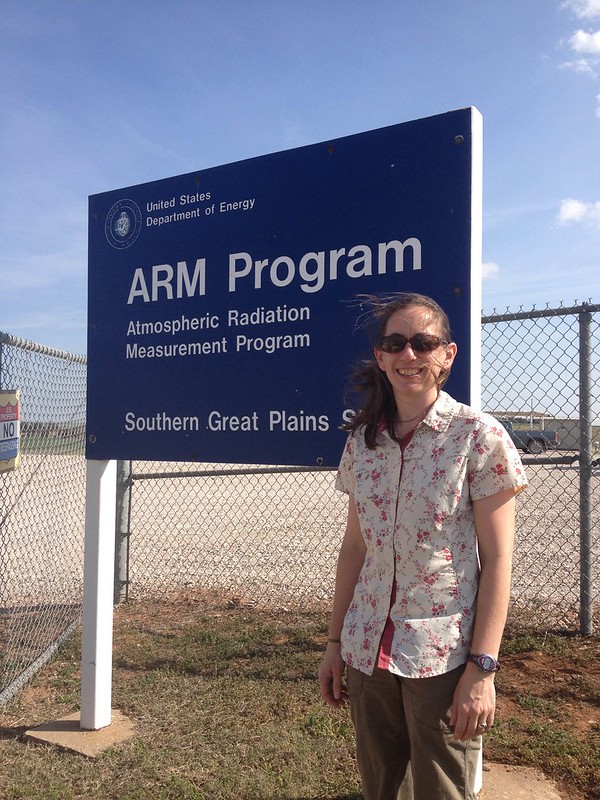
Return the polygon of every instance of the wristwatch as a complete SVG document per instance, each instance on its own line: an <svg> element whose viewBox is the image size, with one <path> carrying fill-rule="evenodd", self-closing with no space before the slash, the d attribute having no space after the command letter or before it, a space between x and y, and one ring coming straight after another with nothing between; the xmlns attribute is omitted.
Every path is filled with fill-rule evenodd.
<svg viewBox="0 0 600 800"><path fill-rule="evenodd" d="M469 653L468 660L476 664L483 672L490 673L496 672L500 669L500 665L496 659L492 655L484 653L478 655Z"/></svg>

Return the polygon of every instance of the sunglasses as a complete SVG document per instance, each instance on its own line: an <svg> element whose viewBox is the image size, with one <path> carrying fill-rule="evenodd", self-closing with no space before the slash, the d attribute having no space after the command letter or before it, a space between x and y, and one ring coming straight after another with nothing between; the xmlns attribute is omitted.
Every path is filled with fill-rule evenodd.
<svg viewBox="0 0 600 800"><path fill-rule="evenodd" d="M448 342L433 334L421 333L416 333L410 338L398 333L394 333L383 337L379 340L378 348L384 352L389 353L401 353L409 343L413 351L423 353L428 352L432 352L442 345L448 344Z"/></svg>

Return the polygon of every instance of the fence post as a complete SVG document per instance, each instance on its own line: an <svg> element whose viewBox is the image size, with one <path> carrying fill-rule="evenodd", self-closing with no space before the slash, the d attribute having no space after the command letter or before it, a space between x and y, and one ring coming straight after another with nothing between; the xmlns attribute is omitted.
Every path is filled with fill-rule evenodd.
<svg viewBox="0 0 600 800"><path fill-rule="evenodd" d="M588 637L593 631L592 606L593 587L592 564L592 421L591 406L592 366L592 313L585 307L589 304L583 303L579 318L579 377L580 387L579 408L580 426L579 457L580 479L579 495L580 515L580 634Z"/></svg>
<svg viewBox="0 0 600 800"><path fill-rule="evenodd" d="M129 571L130 516L132 483L131 476L131 461L117 461L117 468L116 512L115 533L116 537L115 548L114 597L114 603L119 604L128 601Z"/></svg>

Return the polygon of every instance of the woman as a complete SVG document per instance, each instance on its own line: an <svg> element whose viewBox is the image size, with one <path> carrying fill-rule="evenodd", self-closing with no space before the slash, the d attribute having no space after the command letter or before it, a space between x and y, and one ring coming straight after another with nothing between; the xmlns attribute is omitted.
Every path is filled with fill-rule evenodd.
<svg viewBox="0 0 600 800"><path fill-rule="evenodd" d="M349 697L365 800L427 800L471 798L481 736L494 722L495 698L494 679L509 599L516 494L528 485L520 459L503 427L493 418L461 404L442 391L457 352L446 314L433 299L419 294L401 294L386 298L367 298L372 307L368 322L375 330L374 359L361 366L354 378L365 402L347 428L350 432L338 471L337 488L349 494L347 525L339 556L327 648L319 670L320 693L331 706L340 708Z"/></svg>

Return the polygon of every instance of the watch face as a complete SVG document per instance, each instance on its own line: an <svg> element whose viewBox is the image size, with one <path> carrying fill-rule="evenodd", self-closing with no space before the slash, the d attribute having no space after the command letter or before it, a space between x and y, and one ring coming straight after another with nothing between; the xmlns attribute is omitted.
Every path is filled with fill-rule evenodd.
<svg viewBox="0 0 600 800"><path fill-rule="evenodd" d="M496 662L494 658L488 655L483 655L478 658L478 663L481 669L487 672L492 672L496 670Z"/></svg>

